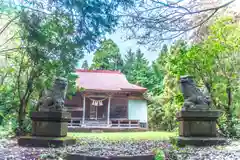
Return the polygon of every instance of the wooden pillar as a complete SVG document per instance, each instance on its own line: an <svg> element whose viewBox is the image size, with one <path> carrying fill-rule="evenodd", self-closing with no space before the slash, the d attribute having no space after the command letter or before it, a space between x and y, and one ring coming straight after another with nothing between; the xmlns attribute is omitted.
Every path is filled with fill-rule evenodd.
<svg viewBox="0 0 240 160"><path fill-rule="evenodd" d="M111 101L111 97L109 97L108 102L107 116L107 125L111 124L110 123L110 107Z"/></svg>
<svg viewBox="0 0 240 160"><path fill-rule="evenodd" d="M86 109L85 102L85 98L86 100L85 95L83 95L83 111L82 120L82 124L84 124L85 118L85 107Z"/></svg>
<svg viewBox="0 0 240 160"><path fill-rule="evenodd" d="M96 121L98 118L98 112L97 114L98 110L98 106L94 106L96 107Z"/></svg>

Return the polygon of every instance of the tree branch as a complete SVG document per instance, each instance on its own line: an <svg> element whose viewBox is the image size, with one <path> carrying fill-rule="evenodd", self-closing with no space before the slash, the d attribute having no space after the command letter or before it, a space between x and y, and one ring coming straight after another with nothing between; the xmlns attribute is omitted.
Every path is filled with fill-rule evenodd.
<svg viewBox="0 0 240 160"><path fill-rule="evenodd" d="M6 23L0 30L0 36L2 34L11 23L19 17L19 15L18 15L14 17L10 20L8 20L10 21Z"/></svg>
<svg viewBox="0 0 240 160"><path fill-rule="evenodd" d="M8 74L8 72L7 72L2 76L1 77L1 83L0 84L3 85L4 81Z"/></svg>
<svg viewBox="0 0 240 160"><path fill-rule="evenodd" d="M183 6L181 6L177 5L177 4L182 1L178 1L178 2L172 4L161 2L155 0L151 0L151 1L159 4L169 8L180 9L184 10L188 13L186 14L196 14L204 12L213 11L218 10L225 7L229 5L235 1L237 0L232 0L219 6L205 9L195 11L191 11L191 10Z"/></svg>
<svg viewBox="0 0 240 160"><path fill-rule="evenodd" d="M19 48L13 48L2 50L1 49L0 53L3 53L13 51L20 49L22 49L22 47L17 47Z"/></svg>
<svg viewBox="0 0 240 160"><path fill-rule="evenodd" d="M13 40L17 33L14 34L14 35L9 38L2 44L0 46L1 47L8 43L9 41ZM20 38L20 37L19 36L19 38ZM1 52L1 51L0 50L0 52Z"/></svg>
<svg viewBox="0 0 240 160"><path fill-rule="evenodd" d="M137 39L139 42L139 44L147 44L151 46L151 47L156 46L166 40L171 40L177 38L185 33L196 29L199 27L201 27L213 17L220 9L225 7L237 0L232 0L216 7L212 7L204 9L198 10L200 9L194 11L197 5L193 6L186 4L189 6L180 5L181 0L174 3L164 3L159 0L151 0L152 4L145 8L141 6L121 15L123 19L122 27L128 29L128 34L127 32L128 39ZM192 19L194 15L199 16L204 13L207 14L201 17L196 17L199 19L197 22Z"/></svg>
<svg viewBox="0 0 240 160"><path fill-rule="evenodd" d="M191 14L196 14L204 12L213 11L213 10L216 11L229 5L235 1L237 0L232 0L224 4L217 7L214 7L206 9L196 11L192 12L189 13Z"/></svg>

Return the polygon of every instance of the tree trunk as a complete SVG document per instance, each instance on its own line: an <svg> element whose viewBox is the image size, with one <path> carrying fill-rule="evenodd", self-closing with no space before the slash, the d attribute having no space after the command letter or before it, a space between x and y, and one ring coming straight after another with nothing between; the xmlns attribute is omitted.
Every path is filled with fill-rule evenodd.
<svg viewBox="0 0 240 160"><path fill-rule="evenodd" d="M26 114L26 108L27 104L25 99L22 99L19 107L18 116L18 127L16 131L16 135L19 136L21 136L25 134L24 123L25 118Z"/></svg>
<svg viewBox="0 0 240 160"><path fill-rule="evenodd" d="M226 107L225 106L225 111L227 118L227 125L228 131L231 137L232 136L236 136L236 131L234 127L233 116L233 112L231 108L232 106L232 93L230 81L228 81L227 89L226 90L228 99L228 103Z"/></svg>
<svg viewBox="0 0 240 160"><path fill-rule="evenodd" d="M233 137L236 136L236 131L234 127L233 116L233 114L229 106L228 105L225 109L226 116L227 120L227 130L229 134L229 136Z"/></svg>

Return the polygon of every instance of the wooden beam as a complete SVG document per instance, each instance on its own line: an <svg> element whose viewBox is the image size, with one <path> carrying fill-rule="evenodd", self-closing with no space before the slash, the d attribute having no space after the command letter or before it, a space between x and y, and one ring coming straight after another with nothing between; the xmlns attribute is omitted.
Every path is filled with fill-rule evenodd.
<svg viewBox="0 0 240 160"><path fill-rule="evenodd" d="M108 96L106 95L87 95L87 97L91 97L100 98L104 98Z"/></svg>
<svg viewBox="0 0 240 160"><path fill-rule="evenodd" d="M128 96L128 99L131 100L144 100L146 99L142 96Z"/></svg>
<svg viewBox="0 0 240 160"><path fill-rule="evenodd" d="M83 111L83 108L77 107L67 107L67 111L71 112L72 111Z"/></svg>

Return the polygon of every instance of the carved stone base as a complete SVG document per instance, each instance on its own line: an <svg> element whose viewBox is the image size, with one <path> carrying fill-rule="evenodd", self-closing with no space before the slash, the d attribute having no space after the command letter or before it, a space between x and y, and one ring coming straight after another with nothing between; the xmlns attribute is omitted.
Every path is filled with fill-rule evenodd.
<svg viewBox="0 0 240 160"><path fill-rule="evenodd" d="M68 122L71 118L71 114L67 112L33 112L31 116L32 122L32 136L27 136L21 137L18 139L18 143L20 146L41 147L59 147L67 145L72 145L76 143L76 140L70 137L66 137L68 129L67 124Z"/></svg>
<svg viewBox="0 0 240 160"><path fill-rule="evenodd" d="M177 118L179 122L179 136L177 139L178 144L181 145L209 145L221 143L226 141L225 139L221 138L217 138L216 123L216 122L218 118L221 114L221 112L217 110L200 110L202 111L196 110L190 110L186 111L181 111L177 113Z"/></svg>
<svg viewBox="0 0 240 160"><path fill-rule="evenodd" d="M32 135L35 136L55 137L63 137L67 136L68 126L67 128L68 122L71 118L71 114L67 112L33 112L31 116L32 122Z"/></svg>
<svg viewBox="0 0 240 160"><path fill-rule="evenodd" d="M179 136L188 137L216 137L216 121L218 117L219 117L221 112L219 111L182 111L177 113L177 118L179 122L180 120L179 127Z"/></svg>
<svg viewBox="0 0 240 160"><path fill-rule="evenodd" d="M20 137L18 140L18 145L26 147L61 147L69 145L72 145L76 143L76 139L69 137L45 137L27 136L23 136L25 137Z"/></svg>
<svg viewBox="0 0 240 160"><path fill-rule="evenodd" d="M199 146L206 146L217 145L221 145L226 143L226 139L225 138L215 137L177 137L177 145L180 146L190 145Z"/></svg>

